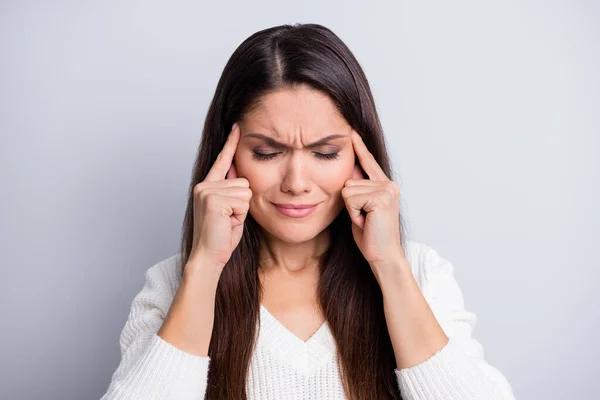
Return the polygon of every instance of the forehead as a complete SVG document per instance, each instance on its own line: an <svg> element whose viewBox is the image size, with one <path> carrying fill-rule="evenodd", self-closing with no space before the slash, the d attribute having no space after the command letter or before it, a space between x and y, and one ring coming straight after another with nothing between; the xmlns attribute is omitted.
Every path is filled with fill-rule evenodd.
<svg viewBox="0 0 600 400"><path fill-rule="evenodd" d="M259 128L270 131L274 136L283 138L299 134L314 138L323 136L327 134L339 133L349 129L349 125L340 113L332 100L323 92L313 89L306 85L298 85L291 88L280 89L262 96L252 111L246 114L242 121L248 129Z"/></svg>

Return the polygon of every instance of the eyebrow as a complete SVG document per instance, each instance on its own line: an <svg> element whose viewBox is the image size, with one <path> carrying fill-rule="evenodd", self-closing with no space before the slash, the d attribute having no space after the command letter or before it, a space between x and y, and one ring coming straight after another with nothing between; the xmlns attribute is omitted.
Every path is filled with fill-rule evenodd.
<svg viewBox="0 0 600 400"><path fill-rule="evenodd" d="M243 136L246 137L252 137L257 138L262 140L269 145L276 148L281 149L286 149L292 147L277 141L270 137L263 134L257 133L249 133ZM330 135L323 138L315 142L309 144L304 147L310 148L314 148L326 144L331 140L339 138L347 137L347 135L336 134Z"/></svg>

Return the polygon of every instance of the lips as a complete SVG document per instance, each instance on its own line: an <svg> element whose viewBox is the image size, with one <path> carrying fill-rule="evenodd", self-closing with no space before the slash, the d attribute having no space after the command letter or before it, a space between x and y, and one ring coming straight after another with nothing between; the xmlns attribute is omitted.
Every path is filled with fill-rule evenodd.
<svg viewBox="0 0 600 400"><path fill-rule="evenodd" d="M274 204L278 212L283 215L288 217L297 218L301 218L307 216L313 212L317 207L318 203L314 204Z"/></svg>
<svg viewBox="0 0 600 400"><path fill-rule="evenodd" d="M275 204L276 206L277 207L285 209L304 209L311 208L317 205L317 203L313 204Z"/></svg>

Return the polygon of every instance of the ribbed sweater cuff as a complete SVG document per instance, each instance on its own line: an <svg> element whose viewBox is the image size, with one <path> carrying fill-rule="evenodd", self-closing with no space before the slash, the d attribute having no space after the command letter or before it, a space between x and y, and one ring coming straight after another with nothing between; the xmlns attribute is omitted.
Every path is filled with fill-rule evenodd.
<svg viewBox="0 0 600 400"><path fill-rule="evenodd" d="M182 351L164 340L155 333L153 338L136 365L122 381L116 383L114 391L125 397L114 396L109 398L144 399L172 399L176 400L201 399L205 395L210 358L198 356Z"/></svg>
<svg viewBox="0 0 600 400"><path fill-rule="evenodd" d="M492 380L487 376L474 359L468 356L451 338L446 346L425 361L415 366L395 371L403 399L408 400L468 400L502 400L503 396Z"/></svg>

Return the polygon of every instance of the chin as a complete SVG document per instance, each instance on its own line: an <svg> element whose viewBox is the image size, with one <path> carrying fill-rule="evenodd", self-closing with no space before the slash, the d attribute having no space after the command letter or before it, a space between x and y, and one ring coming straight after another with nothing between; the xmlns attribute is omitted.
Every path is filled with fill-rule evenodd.
<svg viewBox="0 0 600 400"><path fill-rule="evenodd" d="M304 218L287 218L276 213L261 213L256 215L252 213L253 217L260 227L269 234L284 242L298 244L307 242L313 239L329 226L331 221L326 221L325 215L319 215L320 213L308 216Z"/></svg>
<svg viewBox="0 0 600 400"><path fill-rule="evenodd" d="M263 229L280 240L287 243L293 243L297 244L304 243L313 239L323 230L315 223L306 222L302 223L294 222L284 222L270 221L267 225L262 225Z"/></svg>
<svg viewBox="0 0 600 400"><path fill-rule="evenodd" d="M308 242L316 237L327 228L343 208L343 204L336 204L332 210L327 203L319 204L319 208L309 215L301 218L294 218L283 215L271 208L265 210L261 207L251 207L250 213L261 228L269 234L284 242L298 244Z"/></svg>

